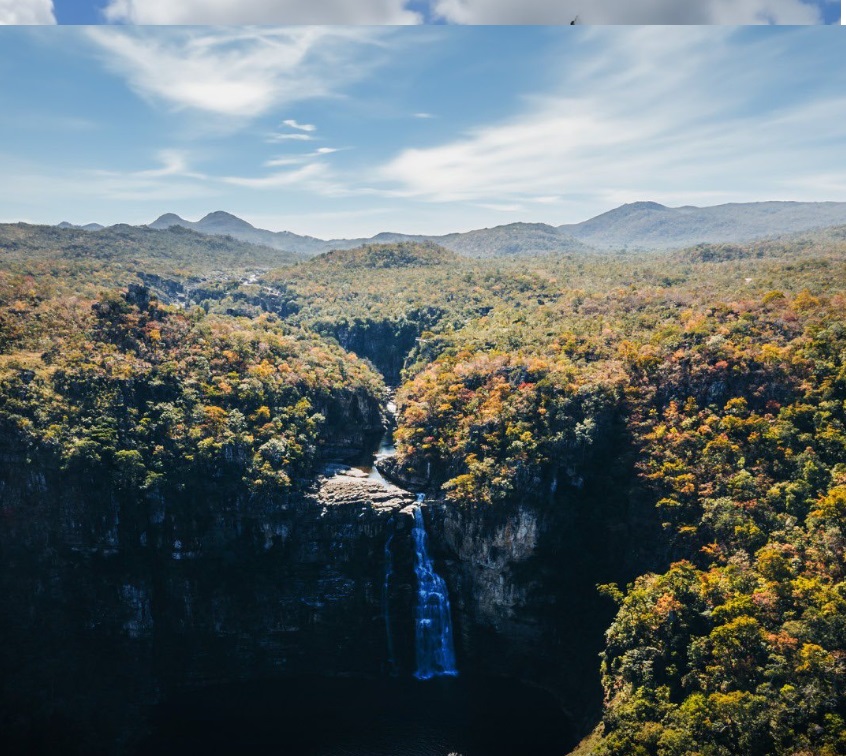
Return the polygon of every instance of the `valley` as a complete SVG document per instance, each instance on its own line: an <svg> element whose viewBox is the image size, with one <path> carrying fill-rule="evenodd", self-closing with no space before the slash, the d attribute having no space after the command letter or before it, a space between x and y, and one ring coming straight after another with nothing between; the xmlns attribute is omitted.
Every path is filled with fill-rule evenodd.
<svg viewBox="0 0 846 756"><path fill-rule="evenodd" d="M582 242L542 250L536 227L529 247L489 246L484 236L445 245L429 239L358 240L347 250L285 250L182 227L86 230L14 224L0 227L0 537L5 611L0 626L4 722L14 752L151 753L216 723L217 739L257 728L254 753L269 749L278 733L230 702L239 699L298 712L302 753L498 753L451 721L449 702L465 696L467 721L495 720L502 754L513 753L524 721L564 754L683 753L694 740L708 754L839 753L846 744L844 677L846 442L846 230L826 223L756 239L708 239L624 248L606 227L607 249ZM342 701L362 694L402 703L397 741L308 744L321 701ZM442 640L448 624L454 659L426 636L439 661L421 666L420 619ZM342 731L355 732L376 705L367 699L351 705ZM430 750L401 750L401 734L411 730ZM441 722L429 731L413 711L429 705ZM636 202L639 220L668 209ZM421 586L439 602L421 611Z"/></svg>

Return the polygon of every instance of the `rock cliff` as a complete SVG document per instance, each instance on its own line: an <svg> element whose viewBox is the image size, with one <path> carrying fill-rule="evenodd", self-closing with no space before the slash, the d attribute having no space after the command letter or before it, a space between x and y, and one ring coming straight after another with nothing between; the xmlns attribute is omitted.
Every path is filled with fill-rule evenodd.
<svg viewBox="0 0 846 756"><path fill-rule="evenodd" d="M414 668L414 573L410 506L416 497L340 463L328 464L307 492L281 500L234 495L212 479L182 491L130 500L94 482L66 484L58 474L7 450L3 464L0 590L6 598L0 626L0 669L11 730L24 742L55 745L58 734L69 739L64 750L95 752L104 741L130 743L143 734L144 707L188 687L304 674L361 678L411 674ZM587 732L600 707L597 654L615 607L596 593L596 583L626 580L662 556L648 553L653 520L615 475L597 469L559 486L546 499L527 498L492 507L463 508L436 498L423 504L431 555L450 592L458 667L461 673L521 679L554 692L577 731ZM633 552L630 543L642 544L643 553Z"/></svg>
<svg viewBox="0 0 846 756"><path fill-rule="evenodd" d="M389 595L385 595L386 543L393 532L397 547L409 541L410 520L399 514L415 497L384 485L342 465L329 466L308 493L284 502L228 501L186 495L182 500L158 498L141 503L123 501L106 490L52 489L49 477L27 474L5 482L20 488L4 500L0 545L5 561L0 586L6 599L0 627L3 694L10 711L10 729L21 743L55 743L56 732L71 733L68 744L94 753L106 742L129 743L142 732L142 708L185 686L303 674L373 677L411 668L413 656L411 625L413 581L410 548L394 548ZM386 622L391 623L396 640L389 666Z"/></svg>

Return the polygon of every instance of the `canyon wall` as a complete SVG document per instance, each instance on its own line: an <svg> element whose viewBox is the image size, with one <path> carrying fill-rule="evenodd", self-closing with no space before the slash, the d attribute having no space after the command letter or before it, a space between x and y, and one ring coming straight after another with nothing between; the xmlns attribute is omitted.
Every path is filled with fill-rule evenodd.
<svg viewBox="0 0 846 756"><path fill-rule="evenodd" d="M22 744L94 752L105 742L129 745L143 734L145 708L187 687L303 674L368 678L413 673L415 584L410 508L415 496L337 464L329 466L305 494L278 499L235 496L219 481L194 482L183 491L131 499L94 481L68 481L60 473L7 449L3 457L1 545L4 565L0 585L6 600L0 626L0 656L7 727ZM577 731L588 731L599 712L598 652L615 607L596 592L596 584L630 577L661 556L650 552L652 521L635 496L601 465L564 481L544 498L532 497L486 508L462 507L434 498L423 505L432 557L450 592L459 673L517 678L554 692Z"/></svg>

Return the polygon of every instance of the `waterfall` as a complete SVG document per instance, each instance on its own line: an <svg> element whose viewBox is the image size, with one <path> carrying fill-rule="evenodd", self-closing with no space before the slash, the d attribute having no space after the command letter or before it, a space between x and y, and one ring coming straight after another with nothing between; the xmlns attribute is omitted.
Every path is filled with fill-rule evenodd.
<svg viewBox="0 0 846 756"><path fill-rule="evenodd" d="M427 536L420 506L414 506L414 524L412 533L415 550L415 571L418 583L418 597L415 620L415 630L417 665L415 676L419 679L429 679L436 676L447 675L454 676L458 674L455 661L449 600L445 582L435 571L427 546ZM419 493L418 502L422 502L425 496Z"/></svg>
<svg viewBox="0 0 846 756"><path fill-rule="evenodd" d="M389 611L389 595L390 583L393 572L393 562L391 550L391 545L393 537L393 532L390 532L386 540L384 552L385 564L385 574L383 588L383 607L386 633L388 658L387 660L388 668L391 674L396 674L396 664L394 652L394 644Z"/></svg>

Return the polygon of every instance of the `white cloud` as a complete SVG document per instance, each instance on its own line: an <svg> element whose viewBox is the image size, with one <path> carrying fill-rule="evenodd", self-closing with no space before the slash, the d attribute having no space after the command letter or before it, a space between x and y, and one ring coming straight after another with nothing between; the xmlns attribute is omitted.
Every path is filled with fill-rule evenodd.
<svg viewBox="0 0 846 756"><path fill-rule="evenodd" d="M282 125L295 129L307 132L312 132L316 130L316 126L312 124L299 124L296 120L292 119L287 119L282 122Z"/></svg>
<svg viewBox="0 0 846 756"><path fill-rule="evenodd" d="M0 25L56 24L52 0L0 0Z"/></svg>
<svg viewBox="0 0 846 756"><path fill-rule="evenodd" d="M431 119L436 117L433 114L425 112L417 112L419 113L414 113L414 117L420 119Z"/></svg>
<svg viewBox="0 0 846 756"><path fill-rule="evenodd" d="M237 177L233 176L220 178L224 183L245 188L262 189L286 187L294 185L302 185L320 178L325 174L325 166L317 163L312 163L296 170L279 172L261 177Z"/></svg>
<svg viewBox="0 0 846 756"><path fill-rule="evenodd" d="M155 155L155 166L147 169L128 171L65 168L51 164L49 168L14 155L0 153L0 174L14 176L14 182L0 182L0 206L31 206L43 217L46 206L59 210L59 214L64 216L71 205L85 206L84 216L104 222L103 218L97 218L105 205L119 201L133 203L152 201L157 202L208 198L220 195L220 188L209 181L205 175L191 171L186 154L177 150L165 149ZM120 216L121 221L127 221L125 213Z"/></svg>
<svg viewBox="0 0 846 756"><path fill-rule="evenodd" d="M315 138L309 134L268 134L263 140L269 144L275 144L279 142L286 142L290 141L297 142L313 142Z"/></svg>
<svg viewBox="0 0 846 756"><path fill-rule="evenodd" d="M190 165L190 154L183 150L165 149L156 152L157 167L127 172L96 170L88 172L99 186L107 188L118 198L137 197L143 199L147 194L167 196L168 191L175 192L177 197L190 197L190 187L197 187L199 196L223 190L223 186L234 186L255 189L270 189L295 186L313 192L327 192L331 186L329 182L330 174L325 163L321 162L321 158L336 151L336 148L323 147L312 152L276 158L266 161L264 166L273 168L288 167L294 170L272 172L268 175L255 177L211 175L193 170Z"/></svg>
<svg viewBox="0 0 846 756"><path fill-rule="evenodd" d="M287 166L302 165L305 160L303 156L289 156L285 157L272 158L262 163L266 167L282 167Z"/></svg>
<svg viewBox="0 0 846 756"><path fill-rule="evenodd" d="M436 146L404 149L377 170L378 186L424 201L507 205L531 202L579 213L641 199L687 203L707 195L718 201L771 197L774 191L791 192L790 176L825 174L828 187L839 186L846 174L832 169L831 158L846 142L846 97L820 96L815 100L807 83L817 78L819 56L792 56L788 41L745 34L741 30L686 27L670 35L658 27L624 30L582 30L571 49L577 68L559 60L563 79L557 92L527 99L518 116L476 128ZM770 102L750 109L753 98Z"/></svg>
<svg viewBox="0 0 846 756"><path fill-rule="evenodd" d="M161 149L154 154L159 167L130 172L103 170L92 170L93 174L101 176L141 178L159 178L171 176L179 176L192 178L205 179L206 175L190 170L189 165L188 155L185 151L176 149Z"/></svg>
<svg viewBox="0 0 846 756"><path fill-rule="evenodd" d="M487 0L428 0L429 12L433 17L460 24L567 24L578 16L580 24L746 24L757 23L808 24L821 23L820 0L651 0ZM387 25L420 23L423 19L421 14L410 9L407 0L209 0L110 0L103 12L108 21L141 24L383 24Z"/></svg>
<svg viewBox="0 0 846 756"><path fill-rule="evenodd" d="M208 196L214 193L206 174L192 170L189 165L189 156L185 151L173 149L163 149L156 153L157 167L134 171L90 170L84 182L91 192L105 198L130 200L169 199L184 199L196 196Z"/></svg>
<svg viewBox="0 0 846 756"><path fill-rule="evenodd" d="M277 167L299 165L307 162L313 158L318 158L339 151L339 148L322 147L312 152L298 155L288 155L270 159L264 163L264 167Z"/></svg>
<svg viewBox="0 0 846 756"><path fill-rule="evenodd" d="M412 24L421 22L421 15L406 8L403 0L287 0L110 0L103 11L108 21L141 24L216 24L231 25L254 24Z"/></svg>
<svg viewBox="0 0 846 756"><path fill-rule="evenodd" d="M206 178L205 175L190 170L188 164L188 156L184 151L172 149L165 149L158 152L157 157L161 165L159 168L143 170L131 175L152 178L170 176L182 176L201 179Z"/></svg>
<svg viewBox="0 0 846 756"><path fill-rule="evenodd" d="M274 134L270 134L266 136L265 141L269 143L276 143L286 141L312 141L316 138L308 134L294 133L276 133Z"/></svg>
<svg viewBox="0 0 846 756"><path fill-rule="evenodd" d="M734 25L764 23L793 24L816 24L822 22L822 16L818 3L794 0L596 0L522 0L432 0L433 14L449 22L463 24L568 24L578 16L578 22L585 24L719 24Z"/></svg>
<svg viewBox="0 0 846 756"><path fill-rule="evenodd" d="M363 56L360 49L366 45L375 50L389 32L378 28L348 27L310 27L178 28L166 29L101 27L88 27L87 34L104 55L107 65L126 79L132 88L142 96L180 108L190 108L221 116L240 118L255 117L277 106L304 100L335 95L344 85L361 77L379 62L379 55Z"/></svg>

